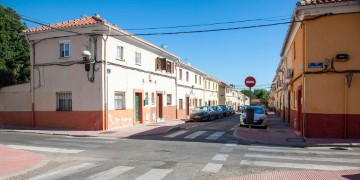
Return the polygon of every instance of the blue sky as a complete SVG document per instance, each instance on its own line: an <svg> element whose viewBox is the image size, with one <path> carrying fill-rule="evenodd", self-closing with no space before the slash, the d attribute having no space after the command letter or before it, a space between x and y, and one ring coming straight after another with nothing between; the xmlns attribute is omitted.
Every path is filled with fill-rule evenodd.
<svg viewBox="0 0 360 180"><path fill-rule="evenodd" d="M138 28L172 26L224 22L251 19L277 17L273 19L290 18L298 0L201 0L99 0L74 0L68 1L46 0L33 0L29 1L17 0L0 0L2 5L11 7L20 14L48 23L54 23L79 18L84 15L90 16L98 13L101 17L123 29L130 28ZM256 78L257 82L256 88L269 87L274 76L280 57L280 51L289 25L280 25L261 28L214 32L176 35L146 36L140 36L156 45L166 44L168 51L176 55L209 74L227 83L235 84L240 89L244 88L244 79L250 75ZM257 21L251 22L189 28L129 31L133 33L168 32L223 28L255 25L273 23L279 21ZM27 23L28 27L34 27L38 25L31 23Z"/></svg>

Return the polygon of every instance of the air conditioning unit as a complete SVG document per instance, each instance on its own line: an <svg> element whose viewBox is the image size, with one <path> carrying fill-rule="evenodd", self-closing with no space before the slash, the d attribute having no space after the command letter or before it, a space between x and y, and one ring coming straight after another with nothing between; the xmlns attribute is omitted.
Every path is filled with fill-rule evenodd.
<svg viewBox="0 0 360 180"><path fill-rule="evenodd" d="M289 79L293 78L293 69L286 69L286 72L285 77Z"/></svg>

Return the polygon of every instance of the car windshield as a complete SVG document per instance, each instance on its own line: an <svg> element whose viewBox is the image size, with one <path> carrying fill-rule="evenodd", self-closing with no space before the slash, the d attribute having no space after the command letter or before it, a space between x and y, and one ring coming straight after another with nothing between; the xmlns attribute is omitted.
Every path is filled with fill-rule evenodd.
<svg viewBox="0 0 360 180"><path fill-rule="evenodd" d="M228 108L225 106L227 105L220 105L220 106L223 110Z"/></svg>
<svg viewBox="0 0 360 180"><path fill-rule="evenodd" d="M254 108L254 113L257 114L264 114L264 112L262 108Z"/></svg>
<svg viewBox="0 0 360 180"><path fill-rule="evenodd" d="M194 109L193 112L201 112L206 111L209 109L206 107L198 107Z"/></svg>

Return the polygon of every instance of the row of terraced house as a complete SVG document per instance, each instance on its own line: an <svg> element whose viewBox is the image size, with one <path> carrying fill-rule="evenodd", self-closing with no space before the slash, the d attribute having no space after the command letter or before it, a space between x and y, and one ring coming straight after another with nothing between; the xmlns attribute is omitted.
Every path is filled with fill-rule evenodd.
<svg viewBox="0 0 360 180"><path fill-rule="evenodd" d="M12 126L90 130L103 130L132 125L145 124L167 120L186 119L194 108L199 106L225 104L229 105L236 109L239 105L249 104L248 98L237 90L204 72L183 61L178 57L144 40L125 31L95 15L60 23L25 30L23 34L27 39L31 48L31 83L22 84L0 88L0 126Z"/></svg>
<svg viewBox="0 0 360 180"><path fill-rule="evenodd" d="M269 106L276 109L277 115L305 137L326 138L335 138L356 139L360 138L360 56L359 48L360 46L360 2L355 0L334 0L330 1L320 0L303 0L297 4L297 8L294 11L291 23L288 30L281 53L281 58L273 81Z"/></svg>

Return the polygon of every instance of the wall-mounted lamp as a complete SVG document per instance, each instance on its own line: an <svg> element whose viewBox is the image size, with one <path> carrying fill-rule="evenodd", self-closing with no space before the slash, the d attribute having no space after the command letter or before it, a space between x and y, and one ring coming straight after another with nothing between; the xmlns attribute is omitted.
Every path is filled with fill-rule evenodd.
<svg viewBox="0 0 360 180"><path fill-rule="evenodd" d="M330 60L326 58L324 61L324 65L325 69L327 69L329 65Z"/></svg>

